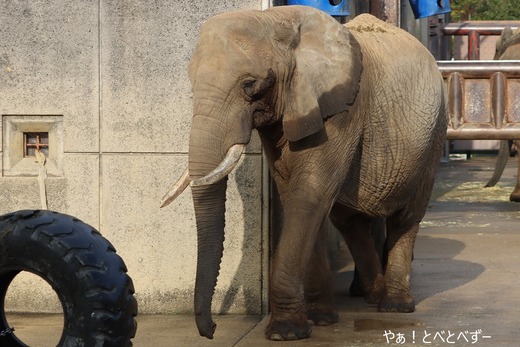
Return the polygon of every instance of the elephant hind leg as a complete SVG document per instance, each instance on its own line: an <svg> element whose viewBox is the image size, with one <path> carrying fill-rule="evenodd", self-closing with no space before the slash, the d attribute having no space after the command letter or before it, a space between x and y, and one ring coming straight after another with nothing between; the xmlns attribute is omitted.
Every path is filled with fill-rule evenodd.
<svg viewBox="0 0 520 347"><path fill-rule="evenodd" d="M419 227L419 222L410 223L401 221L402 213L400 213L396 216L393 216L388 219L387 226L387 238L385 246L385 251L387 260L385 271L385 293L378 306L378 310L382 312L413 312L415 309L415 301L410 293L410 277L411 263L413 255L413 249L417 232Z"/></svg>
<svg viewBox="0 0 520 347"><path fill-rule="evenodd" d="M379 258L384 268L386 261L383 257L384 253L384 246L386 238L386 218L373 218L370 223L370 234L374 243L377 253ZM351 296L365 296L362 286L359 271L356 264L353 279L351 285L349 289ZM367 298L368 303L377 303L374 298Z"/></svg>
<svg viewBox="0 0 520 347"><path fill-rule="evenodd" d="M358 274L357 280L359 287L356 292L351 292L351 294L362 294L368 303L378 303L383 295L385 290L384 280L380 256L370 232L371 219L360 214L350 215L346 209L336 204L331 211L331 219L335 225L341 232L351 253L355 263ZM355 286L351 286L351 290L356 290Z"/></svg>
<svg viewBox="0 0 520 347"><path fill-rule="evenodd" d="M338 322L338 314L334 304L333 291L333 279L327 255L327 228L328 220L326 219L322 224L314 249L308 264L304 282L305 300L306 304L307 318L316 325L329 325Z"/></svg>

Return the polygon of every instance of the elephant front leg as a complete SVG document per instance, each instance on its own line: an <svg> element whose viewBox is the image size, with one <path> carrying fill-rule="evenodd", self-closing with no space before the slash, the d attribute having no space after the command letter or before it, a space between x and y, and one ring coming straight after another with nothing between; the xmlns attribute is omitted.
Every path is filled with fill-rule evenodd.
<svg viewBox="0 0 520 347"><path fill-rule="evenodd" d="M273 267L270 285L270 294L271 316L270 321L265 332L266 338L279 341L304 339L310 336L312 329L307 319L303 283L304 276L298 261L294 262L290 261L287 256L281 256L279 250L273 260Z"/></svg>
<svg viewBox="0 0 520 347"><path fill-rule="evenodd" d="M270 286L271 319L266 329L266 337L272 340L295 340L307 338L311 335L311 326L308 321L304 291L304 285L307 267L317 239L321 225L327 212L319 202L311 203L308 197L299 199L293 195L290 202L284 206L284 225L278 246L273 259Z"/></svg>
<svg viewBox="0 0 520 347"><path fill-rule="evenodd" d="M321 226L319 234L315 244L315 247L308 265L308 269L306 273L304 285L307 316L308 320L312 321L316 325L329 325L338 322L338 314L334 304L333 282L333 278L328 259L327 252L327 235L328 231L327 227L328 223L324 221Z"/></svg>

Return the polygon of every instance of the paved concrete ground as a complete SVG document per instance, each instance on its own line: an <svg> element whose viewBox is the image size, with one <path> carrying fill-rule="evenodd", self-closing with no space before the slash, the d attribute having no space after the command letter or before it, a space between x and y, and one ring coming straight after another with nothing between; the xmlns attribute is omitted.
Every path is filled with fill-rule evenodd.
<svg viewBox="0 0 520 347"><path fill-rule="evenodd" d="M215 339L211 341L197 336L193 316L138 316L138 331L134 342L135 346L292 346L450 346L518 346L520 342L518 330L520 319L520 204L510 203L508 197L514 185L515 161L511 160L497 188L483 188L485 182L491 176L494 159L483 157L478 159L442 163L433 198L416 243L411 286L417 303L416 312L408 314L378 313L373 305L365 304L362 299L348 296L347 289L351 279L353 266L347 251L343 252L336 263L339 269L336 278L337 303L340 311L340 323L327 327L315 327L311 338L303 341L279 343L264 340L263 333L269 317L249 316L215 316L218 325ZM10 315L9 321L21 338L31 346L51 346L57 342L62 317L43 315Z"/></svg>

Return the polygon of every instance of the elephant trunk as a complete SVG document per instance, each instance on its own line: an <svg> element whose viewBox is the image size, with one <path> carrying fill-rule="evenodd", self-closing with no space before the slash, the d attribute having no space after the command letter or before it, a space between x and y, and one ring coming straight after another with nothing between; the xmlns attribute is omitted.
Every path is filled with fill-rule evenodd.
<svg viewBox="0 0 520 347"><path fill-rule="evenodd" d="M218 277L223 250L225 219L225 208L227 181L227 175L237 164L245 145L235 145L229 150L228 154L212 173L191 182L197 228L198 242L197 268L194 303L195 307L196 322L200 335L212 339L216 326L211 317L211 303Z"/></svg>
<svg viewBox="0 0 520 347"><path fill-rule="evenodd" d="M222 128L222 122L216 117L198 116L197 112L193 119L189 150L189 177L191 187L196 220L198 249L196 278L194 298L194 306L196 318L196 322L200 335L212 339L216 326L211 317L211 304L216 285L223 253L225 218L225 208L227 181L227 176L237 163L249 139L251 127L245 135L238 131L230 133L238 136L231 136L214 131Z"/></svg>
<svg viewBox="0 0 520 347"><path fill-rule="evenodd" d="M197 259L197 267L194 300L194 307L196 318L196 322L200 335L212 339L216 326L211 317L211 304L220 268L220 264L223 253L224 234L225 218L224 220L227 181L227 177L217 183L207 186L192 187L192 192L196 218L198 250Z"/></svg>

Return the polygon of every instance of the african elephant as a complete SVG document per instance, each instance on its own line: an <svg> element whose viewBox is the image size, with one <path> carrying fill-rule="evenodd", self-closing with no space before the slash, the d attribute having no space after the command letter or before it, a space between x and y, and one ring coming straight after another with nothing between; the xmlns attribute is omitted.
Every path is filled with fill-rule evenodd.
<svg viewBox="0 0 520 347"><path fill-rule="evenodd" d="M510 27L506 27L503 31L497 43L495 56L494 59L503 60L520 60L520 28L514 31ZM500 147L497 161L493 175L489 182L486 185L486 187L492 187L498 182L505 168L510 153L511 143L507 140L502 140ZM517 177L517 182L514 190L510 196L510 201L516 202L520 202L520 154L519 157ZM516 146L518 149L520 144L518 140L514 140Z"/></svg>
<svg viewBox="0 0 520 347"><path fill-rule="evenodd" d="M223 251L225 198L227 178L249 141L253 128L258 131L271 173L280 194L284 220L278 246L273 255L269 289L271 316L265 337L275 340L306 339L312 331L308 320L321 325L335 323L338 316L333 304L332 277L326 257L324 223L327 215L344 235L358 268L365 296L382 311L412 312L416 307L409 288L410 266L414 241L430 196L447 129L446 99L443 82L435 61L428 51L412 36L369 15L360 15L344 26L325 13L306 6L281 6L262 11L250 10L221 14L211 18L202 25L197 45L189 65L189 75L193 89L193 114L189 144L189 164L185 173L163 200L163 206L173 200L190 184L192 192L198 235L198 259L195 290L195 310L197 326L201 335L212 338L216 327L211 317L211 303ZM368 230L371 219L386 217L387 237L385 245L386 267L384 271Z"/></svg>

